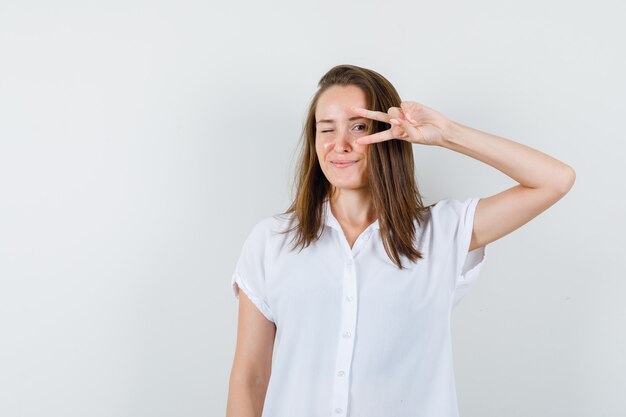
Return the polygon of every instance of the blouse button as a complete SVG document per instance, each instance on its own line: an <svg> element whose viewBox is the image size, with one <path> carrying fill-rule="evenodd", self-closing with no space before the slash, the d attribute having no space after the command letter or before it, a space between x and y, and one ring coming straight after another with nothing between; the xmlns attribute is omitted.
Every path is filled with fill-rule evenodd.
<svg viewBox="0 0 626 417"><path fill-rule="evenodd" d="M353 259L352 261L351 259L347 261L348 266L349 265L352 265L353 263Z"/></svg>
<svg viewBox="0 0 626 417"><path fill-rule="evenodd" d="M340 377L345 375L344 371L340 371L336 374L339 376L340 376Z"/></svg>
<svg viewBox="0 0 626 417"><path fill-rule="evenodd" d="M340 408L336 408L335 410L335 414L336 413L338 414L342 412L342 409Z"/></svg>
<svg viewBox="0 0 626 417"><path fill-rule="evenodd" d="M351 335L350 331L346 331L343 335L344 338L349 338Z"/></svg>
<svg viewBox="0 0 626 417"><path fill-rule="evenodd" d="M351 296L346 296L345 299L347 301L352 301L353 299L353 297Z"/></svg>

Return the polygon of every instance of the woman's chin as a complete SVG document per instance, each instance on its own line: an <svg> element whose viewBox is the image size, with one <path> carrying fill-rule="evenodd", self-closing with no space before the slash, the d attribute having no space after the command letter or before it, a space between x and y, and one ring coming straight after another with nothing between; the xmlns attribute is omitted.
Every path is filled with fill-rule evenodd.
<svg viewBox="0 0 626 417"><path fill-rule="evenodd" d="M362 189L367 187L367 184L359 181L330 181L333 186L338 189L346 189L353 190Z"/></svg>

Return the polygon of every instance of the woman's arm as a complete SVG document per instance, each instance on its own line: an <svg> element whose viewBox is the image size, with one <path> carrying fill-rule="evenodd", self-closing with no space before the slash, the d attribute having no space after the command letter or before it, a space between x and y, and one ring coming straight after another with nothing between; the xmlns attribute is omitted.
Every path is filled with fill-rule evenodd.
<svg viewBox="0 0 626 417"><path fill-rule="evenodd" d="M575 180L575 172L572 167L546 154L525 145L454 122L450 121L439 146L458 152L483 162L499 170L520 184L486 198L481 198L476 207L472 239L469 250L486 245L510 233L525 224L558 201L570 190Z"/></svg>
<svg viewBox="0 0 626 417"><path fill-rule="evenodd" d="M226 417L261 417L271 371L271 365L274 341L276 330L275 324L270 321L261 313L244 292L240 290L239 303L237 345L230 377L226 413Z"/></svg>
<svg viewBox="0 0 626 417"><path fill-rule="evenodd" d="M401 103L401 107L391 107L387 113L354 107L352 111L363 117L385 122L392 125L388 130L364 136L356 140L360 145L395 139L405 140L415 144L439 146L459 152L490 165L517 181L519 184L492 196L480 199L475 209L472 236L469 251L497 240L525 224L562 198L571 188L575 180L575 172L573 168L554 158L528 146L451 121L440 113L420 103L409 101Z"/></svg>

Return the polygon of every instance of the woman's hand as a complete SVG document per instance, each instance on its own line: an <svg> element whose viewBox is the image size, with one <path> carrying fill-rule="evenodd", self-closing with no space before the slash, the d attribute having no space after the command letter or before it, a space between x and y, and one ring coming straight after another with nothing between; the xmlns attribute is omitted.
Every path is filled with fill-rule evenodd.
<svg viewBox="0 0 626 417"><path fill-rule="evenodd" d="M367 144L379 142L392 139L399 139L408 141L415 144L434 145L441 146L446 136L452 122L440 113L424 105L411 101L401 102L401 107L391 107L387 113L378 111L374 111L356 107L351 107L352 111L358 115L367 118L384 122L392 125L389 129L384 131L361 137L356 141L360 144Z"/></svg>

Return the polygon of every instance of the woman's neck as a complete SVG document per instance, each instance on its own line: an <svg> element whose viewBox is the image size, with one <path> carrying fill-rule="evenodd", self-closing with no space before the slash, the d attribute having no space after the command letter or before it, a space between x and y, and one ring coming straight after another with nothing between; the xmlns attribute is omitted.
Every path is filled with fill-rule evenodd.
<svg viewBox="0 0 626 417"><path fill-rule="evenodd" d="M335 189L335 191L330 199L331 210L336 219L341 223L351 227L361 227L366 226L376 221L377 217L372 201L369 190L359 190Z"/></svg>

